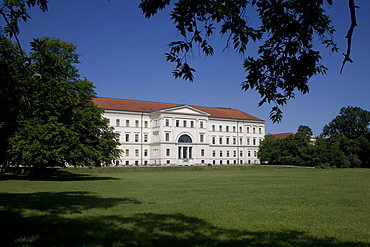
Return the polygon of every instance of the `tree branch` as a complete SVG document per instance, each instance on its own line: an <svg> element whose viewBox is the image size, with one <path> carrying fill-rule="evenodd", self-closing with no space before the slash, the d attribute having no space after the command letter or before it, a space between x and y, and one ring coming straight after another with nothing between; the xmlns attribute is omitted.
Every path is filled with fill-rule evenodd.
<svg viewBox="0 0 370 247"><path fill-rule="evenodd" d="M350 62L351 63L353 62L351 58L350 57L351 49L352 37L354 29L357 25L355 9L360 7L355 5L354 0L349 0L349 5L351 20L351 25L348 31L346 36L347 40L347 51L345 55L343 52L344 57L341 68L340 73L342 73L342 71L346 62Z"/></svg>

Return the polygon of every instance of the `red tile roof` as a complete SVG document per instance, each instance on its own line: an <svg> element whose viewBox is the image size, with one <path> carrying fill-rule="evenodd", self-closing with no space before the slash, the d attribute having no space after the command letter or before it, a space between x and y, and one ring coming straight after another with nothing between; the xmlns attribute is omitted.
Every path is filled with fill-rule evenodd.
<svg viewBox="0 0 370 247"><path fill-rule="evenodd" d="M113 110L128 111L149 113L155 111L176 107L185 105L177 104L163 103L142 101L121 99L105 98L98 97L93 99L93 102L99 107L105 109ZM188 105L194 108L209 113L210 117L221 118L235 119L248 120L252 120L263 121L263 120L246 113L239 110L227 108L221 108L198 106L192 106Z"/></svg>
<svg viewBox="0 0 370 247"><path fill-rule="evenodd" d="M272 134L270 134L270 136L274 136L274 137L279 139L283 139L291 135L295 135L295 133L289 132L287 133Z"/></svg>

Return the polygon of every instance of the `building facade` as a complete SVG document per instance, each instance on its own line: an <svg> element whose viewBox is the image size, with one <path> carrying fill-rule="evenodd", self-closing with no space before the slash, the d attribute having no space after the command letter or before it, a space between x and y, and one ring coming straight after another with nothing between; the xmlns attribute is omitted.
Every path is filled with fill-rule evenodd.
<svg viewBox="0 0 370 247"><path fill-rule="evenodd" d="M116 165L136 166L159 165L178 165L182 166L205 165L260 164L257 155L259 142L264 138L265 130L265 121L238 110L226 108L206 107L163 103L105 98L94 98L95 104L104 110L104 117L109 119L109 123L119 135L120 147L123 151L121 159L116 161Z"/></svg>

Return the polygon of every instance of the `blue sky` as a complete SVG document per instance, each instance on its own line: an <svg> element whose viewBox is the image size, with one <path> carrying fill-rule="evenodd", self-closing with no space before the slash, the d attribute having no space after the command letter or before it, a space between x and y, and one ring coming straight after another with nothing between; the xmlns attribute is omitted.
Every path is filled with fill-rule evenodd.
<svg viewBox="0 0 370 247"><path fill-rule="evenodd" d="M94 82L98 96L127 99L217 107L229 107L241 110L267 121L266 126L266 133L295 132L299 125L306 125L312 128L315 135L320 134L324 125L328 123L338 114L341 107L350 106L357 106L370 111L370 81L369 77L370 65L369 24L370 0L357 0L356 4L361 7L357 11L357 20L359 25L355 30L351 57L355 63L346 65L342 74L339 72L346 46L345 36L350 24L347 1L335 1L334 5L326 8L337 30L334 38L340 49L339 53L331 54L318 43L317 49L323 52L322 64L329 68L327 75L316 76L310 80L310 93L305 95L296 94L296 99L290 100L287 106L283 107L284 117L280 124L272 124L268 117L272 105L257 106L260 99L256 91L242 91L240 86L245 76L242 57L231 50L222 52L227 38L216 35L211 41L216 49L214 57L203 57L196 50L190 63L197 69L194 83L172 78L173 65L165 61L164 53L168 51L168 43L180 39L169 16L169 10L164 10L149 20L145 19L138 6L140 0L62 0L50 0L49 11L44 13L36 9L31 11L31 20L21 24L20 38L24 48L28 50L28 44L32 39L45 36L56 37L77 45L83 63L77 66L81 75ZM247 56L255 54L256 46L250 45Z"/></svg>

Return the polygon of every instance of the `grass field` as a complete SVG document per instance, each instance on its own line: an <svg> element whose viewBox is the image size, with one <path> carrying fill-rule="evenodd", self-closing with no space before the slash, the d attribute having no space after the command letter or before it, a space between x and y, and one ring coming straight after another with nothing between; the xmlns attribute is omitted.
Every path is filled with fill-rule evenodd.
<svg viewBox="0 0 370 247"><path fill-rule="evenodd" d="M104 168L92 170L83 168L76 169L72 168L57 170L45 181L30 181L23 177L15 177L7 174L0 177L0 246L285 246L370 246L370 169L322 169L252 166L220 166L219 171L209 167Z"/></svg>

